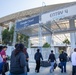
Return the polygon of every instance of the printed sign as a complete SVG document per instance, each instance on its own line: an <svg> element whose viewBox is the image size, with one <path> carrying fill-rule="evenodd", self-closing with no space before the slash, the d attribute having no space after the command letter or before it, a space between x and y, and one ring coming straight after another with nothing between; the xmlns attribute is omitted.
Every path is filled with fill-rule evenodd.
<svg viewBox="0 0 76 75"><path fill-rule="evenodd" d="M45 23L49 21L58 20L58 19L67 17L76 15L76 5L75 5L61 9L50 12L46 13L42 15L42 22Z"/></svg>
<svg viewBox="0 0 76 75"><path fill-rule="evenodd" d="M39 23L39 16L34 16L36 17L32 17L28 19L23 20L16 22L16 30L18 30L26 27L31 25Z"/></svg>

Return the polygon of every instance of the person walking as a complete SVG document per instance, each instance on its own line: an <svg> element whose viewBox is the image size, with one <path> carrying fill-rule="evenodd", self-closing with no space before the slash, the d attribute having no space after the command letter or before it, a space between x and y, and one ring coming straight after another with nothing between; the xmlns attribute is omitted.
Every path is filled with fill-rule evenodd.
<svg viewBox="0 0 76 75"><path fill-rule="evenodd" d="M65 72L66 74L66 67L67 57L67 53L64 53L64 51L61 51L61 55L60 53L59 58L61 66L61 73Z"/></svg>
<svg viewBox="0 0 76 75"><path fill-rule="evenodd" d="M3 66L5 64L7 60L6 61L7 57L6 53L7 47L8 46L3 46L2 51L0 53L3 59ZM2 75L5 75L5 71L2 70ZM3 68L3 67L2 66L2 68Z"/></svg>
<svg viewBox="0 0 76 75"><path fill-rule="evenodd" d="M15 50L12 51L10 63L10 74L8 75L27 75L27 73L25 71L25 66L27 66L26 60L25 59L26 57L23 51L24 47L24 45L20 43L21 44L18 44L15 49Z"/></svg>
<svg viewBox="0 0 76 75"><path fill-rule="evenodd" d="M72 75L76 75L76 49L75 47L74 51L71 56L72 66Z"/></svg>
<svg viewBox="0 0 76 75"><path fill-rule="evenodd" d="M53 72L54 70L54 61L56 61L55 54L54 55L53 51L52 49L48 59L48 63L49 61L51 65L50 70L50 72Z"/></svg>
<svg viewBox="0 0 76 75"><path fill-rule="evenodd" d="M35 62L36 60L36 65L35 72L39 73L40 65L40 59L44 60L43 59L41 52L40 54L40 49L37 49L37 51L34 56Z"/></svg>

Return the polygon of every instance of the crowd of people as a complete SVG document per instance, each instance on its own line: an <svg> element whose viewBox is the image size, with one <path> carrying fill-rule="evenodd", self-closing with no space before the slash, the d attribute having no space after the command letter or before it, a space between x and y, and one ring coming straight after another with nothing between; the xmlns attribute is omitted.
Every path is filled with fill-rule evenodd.
<svg viewBox="0 0 76 75"><path fill-rule="evenodd" d="M29 62L29 56L27 52L27 47L26 49L22 43L19 43L15 45L15 49L12 51L10 61L10 70L9 67L9 66L7 62L7 58L8 58L6 54L7 46L2 46L0 49L0 74L5 75L7 75L4 73L8 71L8 69L10 71L9 75L28 75L28 73L30 70L28 60ZM66 71L67 58L68 56L66 52L65 51L61 51L60 55L59 53L59 58L60 64L59 62L58 66L61 70L61 73L66 73L67 69ZM40 65L41 59L43 62L43 57L40 51L40 49L37 49L37 51L34 56L35 62L36 60L36 65L35 72L38 73L39 73L40 69ZM51 54L50 52L48 59L48 62L50 62L50 72L54 72L55 67L57 62L56 59L55 55L53 51L54 50L51 50ZM76 75L76 48L75 48L73 53L71 55L72 69L72 75Z"/></svg>
<svg viewBox="0 0 76 75"><path fill-rule="evenodd" d="M27 52L27 48L24 47L24 45L22 43L19 43L15 45L15 49L12 51L12 53L11 53L11 58L10 58L10 69L9 69L9 65L6 64L7 63L7 55L6 55L7 46L2 46L1 50L0 50L0 74L2 74L2 75L7 75L4 73L7 72L8 70L10 71L9 75L27 75L27 72L29 72L31 70L29 69L29 64L28 64L28 61L29 61L29 56ZM6 65L5 64L6 64Z"/></svg>
<svg viewBox="0 0 76 75"><path fill-rule="evenodd" d="M59 62L58 66L61 70L61 73L66 73L66 65L68 61L68 56L66 52L62 50L60 54L59 53L59 58L60 64ZM56 65L55 64L57 63L55 55L53 52L53 51L52 49L48 59L48 62L50 62L50 72L54 72L55 67ZM36 65L35 72L37 72L38 74L40 67L40 59L44 60L43 59L42 55L39 51L39 49L37 49L37 51L34 56L34 58L36 61ZM76 75L76 48L75 48L73 53L71 55L72 69L72 75Z"/></svg>

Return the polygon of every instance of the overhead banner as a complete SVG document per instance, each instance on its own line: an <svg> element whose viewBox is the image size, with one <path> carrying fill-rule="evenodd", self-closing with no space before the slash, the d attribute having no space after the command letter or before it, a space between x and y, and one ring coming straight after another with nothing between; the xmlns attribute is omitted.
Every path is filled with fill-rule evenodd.
<svg viewBox="0 0 76 75"><path fill-rule="evenodd" d="M26 19L19 21L16 22L16 30L22 29L28 26L39 23L39 16L34 16L36 17L32 17L28 19Z"/></svg>
<svg viewBox="0 0 76 75"><path fill-rule="evenodd" d="M68 7L54 11L46 13L41 16L43 24L44 23L45 23L49 21L58 20L58 19L67 17L71 16L76 15L76 5L74 5L69 7Z"/></svg>

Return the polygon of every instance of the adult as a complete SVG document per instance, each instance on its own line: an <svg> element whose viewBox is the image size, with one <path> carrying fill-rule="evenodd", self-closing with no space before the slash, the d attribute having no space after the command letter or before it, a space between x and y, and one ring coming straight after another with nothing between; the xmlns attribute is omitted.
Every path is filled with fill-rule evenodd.
<svg viewBox="0 0 76 75"><path fill-rule="evenodd" d="M27 73L25 71L25 67L27 64L25 59L26 57L23 51L24 47L24 45L20 43L20 45L19 43L15 50L12 51L10 63L10 74L8 75L27 75Z"/></svg>
<svg viewBox="0 0 76 75"><path fill-rule="evenodd" d="M61 51L61 55L60 53L59 58L61 66L61 73L65 72L66 74L66 67L67 57L67 53L66 53L63 51Z"/></svg>
<svg viewBox="0 0 76 75"><path fill-rule="evenodd" d="M0 53L3 59L3 66L6 62L7 56L6 54L7 46L3 46L2 51ZM2 75L5 75L5 73L6 72L2 71Z"/></svg>
<svg viewBox="0 0 76 75"><path fill-rule="evenodd" d="M49 61L51 65L50 70L50 72L53 72L54 70L54 61L56 61L55 54L54 55L53 50L51 50L51 52L49 56L48 61Z"/></svg>
<svg viewBox="0 0 76 75"><path fill-rule="evenodd" d="M37 49L37 51L34 56L35 62L36 60L36 65L35 72L37 72L38 74L40 67L40 59L44 60L43 59L41 52L40 54L40 49Z"/></svg>
<svg viewBox="0 0 76 75"><path fill-rule="evenodd" d="M72 66L72 75L76 75L76 49L75 47L74 51L71 56Z"/></svg>

